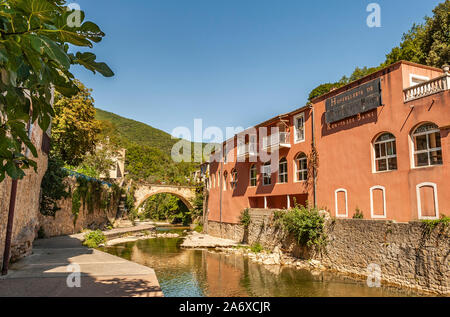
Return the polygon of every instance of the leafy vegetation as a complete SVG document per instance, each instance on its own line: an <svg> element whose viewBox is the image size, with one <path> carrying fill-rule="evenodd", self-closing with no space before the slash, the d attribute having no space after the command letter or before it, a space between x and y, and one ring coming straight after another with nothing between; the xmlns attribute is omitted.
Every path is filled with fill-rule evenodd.
<svg viewBox="0 0 450 317"><path fill-rule="evenodd" d="M247 230L251 223L251 218L248 207L241 212L241 214L239 220L241 225Z"/></svg>
<svg viewBox="0 0 450 317"><path fill-rule="evenodd" d="M94 101L91 95L91 90L87 88L80 82L76 80L74 82L79 89L79 92L70 98L64 96L57 92L55 94L55 99L54 108L55 114L52 121L52 128L51 132L52 142L52 146L51 155L60 159L68 165L77 166L80 164L87 153L94 153L98 135L100 131L99 123L95 118L95 114Z"/></svg>
<svg viewBox="0 0 450 317"><path fill-rule="evenodd" d="M263 246L259 243L254 243L250 248L250 250L254 253L259 253L263 251L264 250Z"/></svg>
<svg viewBox="0 0 450 317"><path fill-rule="evenodd" d="M299 244L304 245L309 247L313 246L320 249L326 244L327 238L324 229L325 220L316 207L306 206L308 207L295 205L297 206L278 214L273 220L280 223L285 230L290 233L293 234Z"/></svg>
<svg viewBox="0 0 450 317"><path fill-rule="evenodd" d="M84 240L83 245L84 245L90 248L96 248L103 244L107 241L106 237L101 230L95 230L97 231L92 231L88 233L84 236Z"/></svg>
<svg viewBox="0 0 450 317"><path fill-rule="evenodd" d="M69 197L69 192L67 192L67 187L64 183L64 179L69 175L63 168L63 162L56 158L50 157L48 161L48 168L42 180L41 185L41 189L40 212L44 215L55 216L56 212L60 209L56 203L60 200Z"/></svg>
<svg viewBox="0 0 450 317"><path fill-rule="evenodd" d="M105 63L97 63L95 54L88 52L69 53L69 48L86 47L92 48L94 43L100 42L105 35L95 23L84 20L85 16L83 11L75 12L67 7L65 0L15 0L15 1L0 1L0 67L1 71L0 82L0 148L0 182L8 175L14 179L21 179L25 174L24 170L33 167L36 171L37 163L22 152L22 144L30 151L35 159L38 154L27 133L29 123L37 123L44 132L48 129L54 111L51 105L53 91L69 98L75 95L79 90L74 81L74 76L70 71L71 65L81 65L87 69L109 77L115 75ZM74 14L79 15L80 25L68 25Z"/></svg>
<svg viewBox="0 0 450 317"><path fill-rule="evenodd" d="M364 216L362 212L359 208L356 208L355 212L353 216L353 219L364 219Z"/></svg>
<svg viewBox="0 0 450 317"><path fill-rule="evenodd" d="M370 68L366 67L356 67L350 77L345 76L335 83L328 83L322 84L312 90L309 95L309 101L332 90L343 86L353 81L360 79L396 62L403 60L436 67L440 67L450 62L450 0L446 0L434 9L432 17L426 17L424 24L414 24L410 30L403 35L401 42L398 46L393 48L386 56L386 60L378 66Z"/></svg>
<svg viewBox="0 0 450 317"><path fill-rule="evenodd" d="M192 213L182 201L177 197L173 195L163 193L152 196L145 202L143 206L144 210L142 214L142 219L151 219L157 221L167 221L173 223L181 223L185 225L192 223Z"/></svg>
<svg viewBox="0 0 450 317"><path fill-rule="evenodd" d="M450 217L449 217L445 215L441 215L440 219L432 220L422 220L422 223L424 223L426 230L427 233L431 233L437 226L441 225L445 228L447 228L449 226L450 222Z"/></svg>

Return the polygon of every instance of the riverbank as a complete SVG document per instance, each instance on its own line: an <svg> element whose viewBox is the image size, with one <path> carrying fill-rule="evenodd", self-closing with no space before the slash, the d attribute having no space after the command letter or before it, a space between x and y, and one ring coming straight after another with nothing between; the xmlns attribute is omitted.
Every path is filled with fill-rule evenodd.
<svg viewBox="0 0 450 317"><path fill-rule="evenodd" d="M33 247L33 254L11 265L10 271L8 275L0 278L0 296L39 297L163 297L157 277L153 269L98 250L83 247L78 235L36 240Z"/></svg>

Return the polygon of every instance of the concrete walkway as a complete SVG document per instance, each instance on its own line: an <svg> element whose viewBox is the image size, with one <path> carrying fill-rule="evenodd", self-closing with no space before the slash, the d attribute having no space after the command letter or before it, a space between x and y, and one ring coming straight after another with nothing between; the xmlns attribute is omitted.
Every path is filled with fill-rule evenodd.
<svg viewBox="0 0 450 317"><path fill-rule="evenodd" d="M0 278L0 296L54 297L104 297L140 296L147 297L159 297L163 295L153 269L123 259L97 250L87 248L81 245L81 241L73 235L48 239L36 240L33 247L33 254L12 265L8 275ZM80 269L80 287L68 287L67 280L74 282L78 279L74 277L72 270L78 265Z"/></svg>

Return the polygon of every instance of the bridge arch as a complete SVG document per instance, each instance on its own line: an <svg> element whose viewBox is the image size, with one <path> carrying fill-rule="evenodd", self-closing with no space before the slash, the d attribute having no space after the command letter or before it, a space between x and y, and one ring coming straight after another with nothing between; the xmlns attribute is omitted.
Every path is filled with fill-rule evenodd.
<svg viewBox="0 0 450 317"><path fill-rule="evenodd" d="M175 196L181 200L186 206L190 210L194 209L191 202L195 197L195 187L185 186L158 185L144 184L146 185L137 186L135 191L136 207L141 207L144 202L149 198L155 195L160 194L171 194Z"/></svg>

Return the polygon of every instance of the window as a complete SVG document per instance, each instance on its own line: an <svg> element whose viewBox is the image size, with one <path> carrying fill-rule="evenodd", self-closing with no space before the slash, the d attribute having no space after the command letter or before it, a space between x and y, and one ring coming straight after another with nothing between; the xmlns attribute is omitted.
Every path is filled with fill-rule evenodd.
<svg viewBox="0 0 450 317"><path fill-rule="evenodd" d="M307 155L303 153L299 153L296 158L295 160L296 174L296 180L297 182L306 181L308 177L307 160Z"/></svg>
<svg viewBox="0 0 450 317"><path fill-rule="evenodd" d="M265 163L262 169L263 179L263 185L271 185L271 164L272 163L269 162Z"/></svg>
<svg viewBox="0 0 450 317"><path fill-rule="evenodd" d="M282 158L279 163L279 183L287 183L288 181L288 169L287 162L286 158Z"/></svg>
<svg viewBox="0 0 450 317"><path fill-rule="evenodd" d="M257 169L256 164L253 164L250 169L250 186L254 187L257 186Z"/></svg>
<svg viewBox="0 0 450 317"><path fill-rule="evenodd" d="M347 195L347 191L348 190L340 188L342 189L337 189L335 192L335 209L336 217L348 217L348 204Z"/></svg>
<svg viewBox="0 0 450 317"><path fill-rule="evenodd" d="M439 219L439 211L438 202L437 185L434 183L427 182L416 185L416 189L417 199L418 213L419 219Z"/></svg>
<svg viewBox="0 0 450 317"><path fill-rule="evenodd" d="M370 189L371 217L375 219L378 218L386 218L386 204L385 187L381 186L375 186L371 188Z"/></svg>
<svg viewBox="0 0 450 317"><path fill-rule="evenodd" d="M390 133L384 133L376 139L374 143L375 163L375 169L377 172L384 171L390 171L397 170L396 140L394 136Z"/></svg>
<svg viewBox="0 0 450 317"><path fill-rule="evenodd" d="M219 170L217 177L217 188L218 186L220 190L221 188L221 173Z"/></svg>
<svg viewBox="0 0 450 317"><path fill-rule="evenodd" d="M301 142L305 140L304 121L304 113L302 113L294 117L295 138L295 143L297 143Z"/></svg>
<svg viewBox="0 0 450 317"><path fill-rule="evenodd" d="M237 185L237 180L238 180L237 176L237 172L236 169L233 169L231 173L231 189L235 189Z"/></svg>
<svg viewBox="0 0 450 317"><path fill-rule="evenodd" d="M420 126L415 130L412 136L413 141L414 145L414 157L415 167L422 167L427 166L440 165L443 163L442 156L441 142L440 131L436 125L432 123L428 123Z"/></svg>
<svg viewBox="0 0 450 317"><path fill-rule="evenodd" d="M225 192L227 189L228 173L226 170L224 173L224 185L223 187Z"/></svg>

